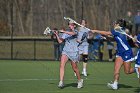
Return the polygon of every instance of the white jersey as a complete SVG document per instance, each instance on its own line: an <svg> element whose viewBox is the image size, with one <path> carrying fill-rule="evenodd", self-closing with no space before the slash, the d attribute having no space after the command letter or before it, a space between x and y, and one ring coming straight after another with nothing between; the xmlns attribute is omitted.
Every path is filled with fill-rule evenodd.
<svg viewBox="0 0 140 93"><path fill-rule="evenodd" d="M77 40L81 42L81 43L78 44L79 54L88 54L88 48L89 44L87 40L88 40L88 36L89 30L88 30L85 28L81 27L79 28L80 32L79 30Z"/></svg>
<svg viewBox="0 0 140 93"><path fill-rule="evenodd" d="M74 62L78 62L79 60L78 46L77 48L78 44L77 40L76 42L77 38L77 32L79 31L75 30L76 35L75 33L75 35L71 35L67 34L64 33L61 38L65 40L65 44L63 49L62 54L64 54L68 56L68 58Z"/></svg>
<svg viewBox="0 0 140 93"><path fill-rule="evenodd" d="M61 38L65 40L65 45L63 49L63 51L75 52L78 51L78 47L76 46L78 46L78 42L76 41L77 35L77 33L76 35L72 35L66 34L64 33ZM77 32L79 31L75 30L76 34Z"/></svg>
<svg viewBox="0 0 140 93"><path fill-rule="evenodd" d="M89 30L85 28L81 27L79 29L77 40L82 42L81 43L80 45L89 45L88 41L87 43Z"/></svg>

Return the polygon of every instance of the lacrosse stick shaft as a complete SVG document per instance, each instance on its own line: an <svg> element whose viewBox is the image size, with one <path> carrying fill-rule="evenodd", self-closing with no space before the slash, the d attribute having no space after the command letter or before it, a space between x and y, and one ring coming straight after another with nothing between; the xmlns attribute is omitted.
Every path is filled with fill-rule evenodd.
<svg viewBox="0 0 140 93"><path fill-rule="evenodd" d="M64 17L65 20L73 21L75 24L88 30L90 30L90 29L80 24L74 20L70 18Z"/></svg>
<svg viewBox="0 0 140 93"><path fill-rule="evenodd" d="M125 35L134 40L135 40L135 38L125 33ZM136 40L136 42L140 43L140 41Z"/></svg>
<svg viewBox="0 0 140 93"><path fill-rule="evenodd" d="M123 32L115 31L117 32L125 35L134 40L136 40L136 42L140 43L140 41L137 40L133 37L129 35L125 32Z"/></svg>

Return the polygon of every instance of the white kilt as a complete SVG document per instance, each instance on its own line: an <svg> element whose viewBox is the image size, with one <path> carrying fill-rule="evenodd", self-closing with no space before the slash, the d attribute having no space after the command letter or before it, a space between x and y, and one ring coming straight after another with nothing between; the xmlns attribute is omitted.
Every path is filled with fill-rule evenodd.
<svg viewBox="0 0 140 93"><path fill-rule="evenodd" d="M63 54L67 55L70 60L74 62L79 62L79 52L77 51L78 52L74 52L62 51L62 56Z"/></svg>

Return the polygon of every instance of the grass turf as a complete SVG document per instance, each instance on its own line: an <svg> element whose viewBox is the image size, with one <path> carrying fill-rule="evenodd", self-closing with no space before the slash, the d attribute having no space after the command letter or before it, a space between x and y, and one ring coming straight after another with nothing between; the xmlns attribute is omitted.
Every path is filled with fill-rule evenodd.
<svg viewBox="0 0 140 93"><path fill-rule="evenodd" d="M89 62L88 65L88 76L84 77L81 75L84 80L84 86L81 90L76 88L77 84L77 80L71 68L71 66L69 62L67 64L65 70L66 68L65 74L65 78L64 83L65 81L65 86L62 90L57 87L59 80L59 62L49 61L28 61L8 60L0 60L0 93L138 93L140 90L138 80L136 76L136 74L129 75L125 75L122 68L121 72L121 76L120 79L119 90L112 90L107 87L107 83L113 79L113 69L114 63L112 62ZM78 63L80 71L82 70L82 63Z"/></svg>

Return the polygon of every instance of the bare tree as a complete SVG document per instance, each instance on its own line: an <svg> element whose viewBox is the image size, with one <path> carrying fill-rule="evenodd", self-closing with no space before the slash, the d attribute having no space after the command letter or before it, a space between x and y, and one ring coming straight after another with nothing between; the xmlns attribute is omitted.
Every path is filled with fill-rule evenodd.
<svg viewBox="0 0 140 93"><path fill-rule="evenodd" d="M39 35L41 36L46 26L61 28L62 26L66 27L67 23L63 18L65 16L71 17L75 19L77 21L81 20L82 17L88 21L88 26L91 28L96 28L100 29L105 30L110 28L110 23L117 19L125 17L127 11L129 10L133 12L134 15L139 8L140 10L140 0L52 0L4 0L0 0L0 12L1 10L0 17L0 24L4 24L7 26L0 26L7 28L4 30L9 30L9 33L11 30L9 29L11 25L11 9L10 4L13 3L13 19L14 35L20 36L21 35L30 36ZM7 32L3 30L3 31L7 33Z"/></svg>

